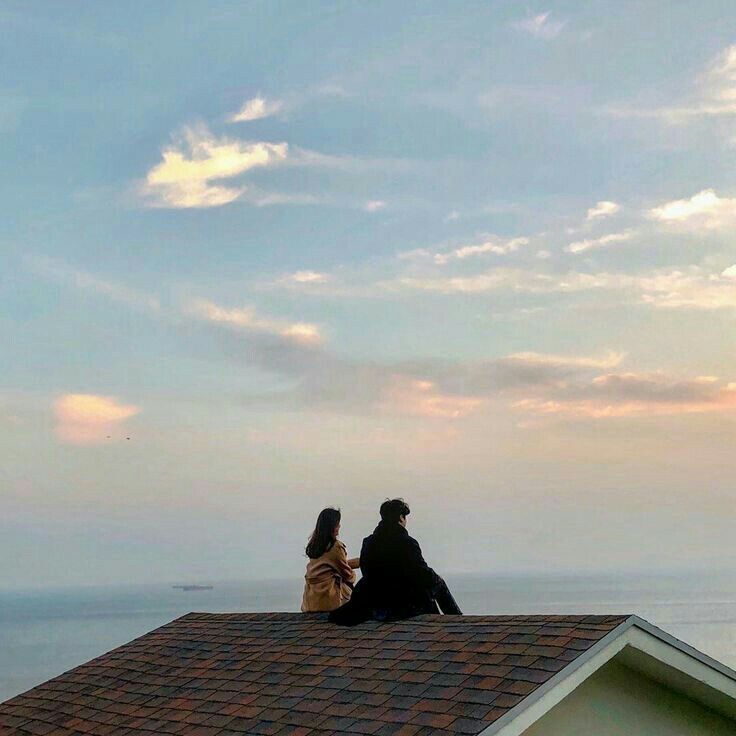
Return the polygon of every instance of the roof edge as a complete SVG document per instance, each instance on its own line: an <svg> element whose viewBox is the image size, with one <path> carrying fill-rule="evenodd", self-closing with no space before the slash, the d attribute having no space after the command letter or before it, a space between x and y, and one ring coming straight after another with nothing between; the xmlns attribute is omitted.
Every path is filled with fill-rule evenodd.
<svg viewBox="0 0 736 736"><path fill-rule="evenodd" d="M718 695L732 701L731 718L736 711L736 671L662 630L639 616L629 615L622 623L610 632L478 735L480 736L519 736L580 685L585 680L619 654L626 648L635 650L674 670L682 676L693 678L701 688L710 689ZM706 682L705 678L696 676L687 665L688 661L715 674L716 679L725 678L726 682ZM665 647L662 653L657 653L651 645L652 640ZM713 707L713 699L695 698L707 707ZM685 660L678 662L672 657L662 656L666 652L674 653Z"/></svg>
<svg viewBox="0 0 736 736"><path fill-rule="evenodd" d="M698 661L702 664L722 674L736 683L736 671L719 661L677 638L653 624L642 618L636 615L631 615L632 624L663 642Z"/></svg>
<svg viewBox="0 0 736 736"><path fill-rule="evenodd" d="M606 655L607 651L621 641L621 635L635 624L635 617L630 615L621 623L551 678L544 683L487 728L481 732L479 736L507 735L505 729L511 726L520 726L520 730L509 731L508 736L514 733L520 734L529 726L536 721L580 684L576 682L570 687L557 693L558 697L551 704L536 708L552 691L562 687L566 683L571 685L571 677L584 667L586 671L580 681L584 680L622 649L624 644L597 663L596 660ZM518 719L524 715L532 715L521 723Z"/></svg>

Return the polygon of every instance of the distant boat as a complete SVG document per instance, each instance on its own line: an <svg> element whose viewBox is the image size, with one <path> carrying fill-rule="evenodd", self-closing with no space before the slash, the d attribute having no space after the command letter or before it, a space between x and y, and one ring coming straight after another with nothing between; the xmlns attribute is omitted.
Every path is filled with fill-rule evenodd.
<svg viewBox="0 0 736 736"><path fill-rule="evenodd" d="M192 591L209 590L213 589L213 585L173 585L172 588L181 590L186 591Z"/></svg>

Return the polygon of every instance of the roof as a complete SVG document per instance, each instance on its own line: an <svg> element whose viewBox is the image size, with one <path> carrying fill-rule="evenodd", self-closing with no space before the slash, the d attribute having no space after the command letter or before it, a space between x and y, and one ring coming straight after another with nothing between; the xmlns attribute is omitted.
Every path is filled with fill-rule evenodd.
<svg viewBox="0 0 736 736"><path fill-rule="evenodd" d="M121 736L149 731L186 736L227 736L231 734L367 734L417 736L424 734L479 734L624 621L622 616L423 616L397 623L367 623L349 630L328 623L324 614L189 614L0 705L0 723L16 734L87 734Z"/></svg>
<svg viewBox="0 0 736 736"><path fill-rule="evenodd" d="M614 656L712 707L736 717L736 674L634 616L424 616L396 623L367 623L349 630L331 625L323 614L194 614L189 614L0 705L0 736L57 735L141 736L153 733L186 736L234 736L241 733L310 736L333 734L366 734L412 736L467 734L515 736L544 714L584 679Z"/></svg>

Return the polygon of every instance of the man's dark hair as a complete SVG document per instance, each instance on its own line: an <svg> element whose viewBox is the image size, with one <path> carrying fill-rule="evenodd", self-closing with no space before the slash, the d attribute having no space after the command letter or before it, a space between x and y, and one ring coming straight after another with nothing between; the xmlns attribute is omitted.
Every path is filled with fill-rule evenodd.
<svg viewBox="0 0 736 736"><path fill-rule="evenodd" d="M382 521L393 523L398 523L401 516L409 516L410 512L410 508L403 499L398 498L396 499L387 500L380 506L380 514Z"/></svg>

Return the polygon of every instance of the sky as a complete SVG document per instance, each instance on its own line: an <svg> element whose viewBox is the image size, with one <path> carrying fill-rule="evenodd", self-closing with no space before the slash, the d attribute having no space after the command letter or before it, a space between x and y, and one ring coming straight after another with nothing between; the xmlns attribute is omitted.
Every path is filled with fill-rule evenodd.
<svg viewBox="0 0 736 736"><path fill-rule="evenodd" d="M342 538L356 555L385 497L404 496L411 506L410 527L432 565L442 573L604 572L729 569L736 560L736 376L734 331L736 312L736 8L730 0L619 2L292 2L62 3L7 1L0 8L0 457L0 587L298 577L304 573L304 544L320 508L335 504L343 510Z"/></svg>

